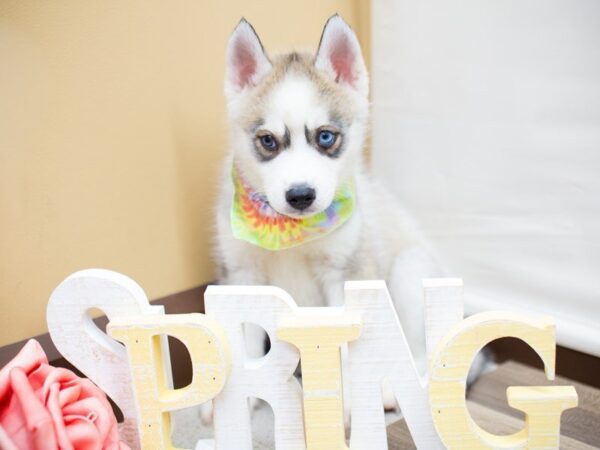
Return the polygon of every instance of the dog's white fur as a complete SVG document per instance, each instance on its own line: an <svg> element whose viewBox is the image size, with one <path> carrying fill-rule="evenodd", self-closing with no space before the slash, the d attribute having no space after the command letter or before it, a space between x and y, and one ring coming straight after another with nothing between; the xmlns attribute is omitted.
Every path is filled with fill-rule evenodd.
<svg viewBox="0 0 600 450"><path fill-rule="evenodd" d="M413 351L419 360L424 361L424 341L421 278L438 275L438 268L427 253L413 223L386 191L368 175L363 158L363 148L368 124L368 78L358 42L350 27L336 14L326 24L316 58L295 54L285 55L272 62L266 55L252 27L245 21L240 22L230 39L226 83L230 129L230 152L225 163L217 209L217 258L221 268L220 283L237 285L275 285L289 292L300 306L327 306L343 304L343 284L345 280L368 279L386 279L399 317ZM280 213L301 218L329 207L340 182L354 180L357 206L354 214L343 226L323 237L290 249L269 251L232 237L230 215L233 194L231 173L233 161L254 190L264 193L272 207ZM334 159L320 152L307 142L305 131L329 124L334 115L341 116L346 125L343 131L344 151ZM271 160L262 161L257 157L253 136L248 129L255 121L275 135L284 135L286 126L291 137L290 145ZM285 191L298 182L315 187L317 196L310 209L300 212L287 205ZM262 339L255 338L248 344L255 357L262 352Z"/></svg>

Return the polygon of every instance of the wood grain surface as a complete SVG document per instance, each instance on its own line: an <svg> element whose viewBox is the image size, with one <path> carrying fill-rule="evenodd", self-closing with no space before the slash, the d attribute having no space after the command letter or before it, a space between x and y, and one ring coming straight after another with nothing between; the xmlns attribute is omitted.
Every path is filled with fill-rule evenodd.
<svg viewBox="0 0 600 450"><path fill-rule="evenodd" d="M546 385L574 385L579 397L579 406L562 414L560 449L584 450L600 448L600 390L559 376L553 381L548 381L542 371L514 361L509 361L502 364L495 370L481 376L472 386L467 395L467 401L470 413L480 426L490 432L498 434L508 434L519 430L524 426L523 413L508 406L505 389L509 386ZM390 450L416 449L404 419L388 426L388 445Z"/></svg>

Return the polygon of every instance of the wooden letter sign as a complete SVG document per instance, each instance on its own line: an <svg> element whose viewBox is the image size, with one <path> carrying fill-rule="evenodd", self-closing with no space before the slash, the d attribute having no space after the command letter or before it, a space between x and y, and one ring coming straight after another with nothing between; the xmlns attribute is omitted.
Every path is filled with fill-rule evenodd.
<svg viewBox="0 0 600 450"><path fill-rule="evenodd" d="M165 315L161 307L150 306L141 288L125 276L110 271L90 270L76 273L59 285L50 298L47 316L51 337L61 353L112 397L124 413L125 422L121 428L122 438L135 449L174 449L171 441L170 412L213 400L214 442L199 441L198 447L222 450L252 450L250 398L261 398L271 406L274 416L274 439L277 450L384 450L388 447L383 404L398 403L417 447L424 450L525 449L558 449L561 412L577 405L577 394L572 386L513 386L507 389L508 404L526 413L526 427L511 436L496 436L481 429L470 416L465 400L466 379L475 356L489 341L508 336L518 338L530 345L542 359L548 379L555 377L555 327L551 318L534 318L507 312L486 312L463 319L462 282L458 279L433 279L424 281L426 356L414 359L383 281L355 281L346 283L344 307L300 308L282 289L260 286L210 286L205 293L206 314ZM180 389L172 388L166 336L178 338L190 353L193 369L192 384ZM248 354L244 330L248 323L261 328L269 336L270 350L264 357L254 358ZM88 313L96 307L109 316L108 336L96 327ZM300 360L302 369L302 387L293 374ZM346 442L346 417L350 419L351 440ZM382 395L382 386L388 386L390 394Z"/></svg>

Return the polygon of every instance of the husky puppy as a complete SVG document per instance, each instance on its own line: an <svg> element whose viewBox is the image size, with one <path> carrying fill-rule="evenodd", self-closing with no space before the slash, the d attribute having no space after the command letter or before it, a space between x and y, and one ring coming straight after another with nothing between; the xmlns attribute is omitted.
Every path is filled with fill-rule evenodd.
<svg viewBox="0 0 600 450"><path fill-rule="evenodd" d="M412 350L422 368L425 354L421 278L439 275L437 266L428 255L413 223L387 192L367 174L363 151L369 118L368 75L356 35L340 16L335 15L326 22L316 55L293 52L269 58L252 26L243 19L237 26L228 43L225 88L227 101L230 136L230 151L225 163L217 209L217 231L216 254L220 269L219 283L234 285L275 285L289 292L300 306L331 306L343 304L343 284L345 280L386 279L397 312ZM289 225L310 223L318 221L300 241L289 241L270 236ZM231 233L245 220L262 221L266 224L254 242ZM323 220L339 202L351 202L346 214L330 226ZM263 339L259 336L249 336L249 352L255 357L263 353ZM239 191L258 206L251 212L235 204ZM249 220L235 215L249 213Z"/></svg>

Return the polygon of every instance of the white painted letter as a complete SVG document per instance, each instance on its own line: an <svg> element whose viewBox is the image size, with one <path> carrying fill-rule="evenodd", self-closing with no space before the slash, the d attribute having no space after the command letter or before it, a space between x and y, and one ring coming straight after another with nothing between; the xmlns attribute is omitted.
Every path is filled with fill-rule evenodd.
<svg viewBox="0 0 600 450"><path fill-rule="evenodd" d="M294 313L296 305L291 297L283 290L273 287L247 286L209 286L205 294L205 305L207 315L219 321L230 341L232 352L232 367L229 381L221 393L214 401L214 423L217 449L252 450L252 437L248 397L260 398L269 403L273 410L275 421L275 442L277 450L296 450L305 447L302 413L302 393L300 385L293 375L299 360L299 355L294 346L277 338L277 321L280 316ZM271 348L266 356L254 360L246 357L243 323L251 323L264 328L270 338Z"/></svg>

